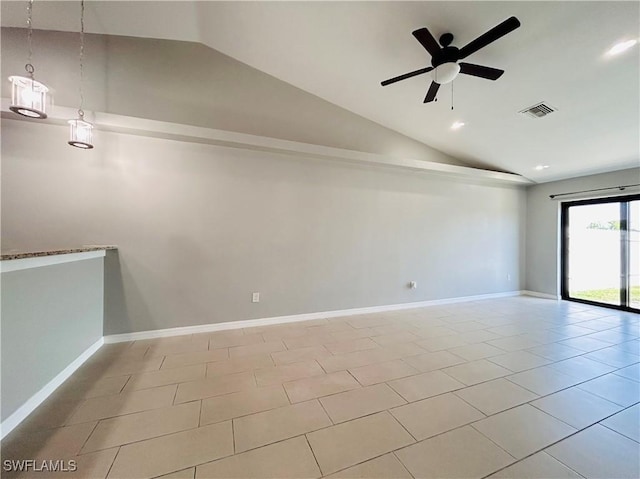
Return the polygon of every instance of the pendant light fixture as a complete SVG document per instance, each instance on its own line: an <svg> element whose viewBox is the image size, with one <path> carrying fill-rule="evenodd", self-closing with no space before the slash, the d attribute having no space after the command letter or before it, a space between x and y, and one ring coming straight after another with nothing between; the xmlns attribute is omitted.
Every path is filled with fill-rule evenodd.
<svg viewBox="0 0 640 479"><path fill-rule="evenodd" d="M80 1L81 10L80 21L81 25L80 34L80 50L79 54L80 82L79 90L80 96L80 105L78 111L78 118L68 121L70 128L70 137L68 144L75 147L83 149L91 149L94 147L92 143L92 133L93 125L84 120L84 115L83 106L84 102L83 87L83 70L84 48L84 0Z"/></svg>
<svg viewBox="0 0 640 479"><path fill-rule="evenodd" d="M47 118L46 110L47 102L47 94L49 90L44 84L39 82L34 79L34 68L32 64L32 18L33 0L28 0L27 5L27 29L28 59L25 67L28 77L18 76L10 76L9 79L12 84L12 97L10 110L16 113L30 118L43 119Z"/></svg>

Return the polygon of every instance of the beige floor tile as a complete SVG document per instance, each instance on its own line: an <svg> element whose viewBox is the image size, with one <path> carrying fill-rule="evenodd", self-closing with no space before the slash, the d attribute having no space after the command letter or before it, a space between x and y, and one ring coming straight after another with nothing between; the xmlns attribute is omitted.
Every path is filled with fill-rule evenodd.
<svg viewBox="0 0 640 479"><path fill-rule="evenodd" d="M88 399L80 405L68 422L70 424L99 420L131 413L166 407L172 404L176 389L176 385L170 385L161 387L122 393L116 396L106 396Z"/></svg>
<svg viewBox="0 0 640 479"><path fill-rule="evenodd" d="M338 371L340 372L326 374L284 383L287 394L292 403L296 403L306 401L310 399L317 398L362 387L347 371Z"/></svg>
<svg viewBox="0 0 640 479"><path fill-rule="evenodd" d="M209 348L212 350L222 348L229 348L241 346L254 345L264 343L264 339L261 334L230 334L227 331L226 334L217 334L215 333L210 335Z"/></svg>
<svg viewBox="0 0 640 479"><path fill-rule="evenodd" d="M231 422L229 421L176 433L122 446L110 471L108 477L113 479L132 478L149 478L177 471L233 454L233 438Z"/></svg>
<svg viewBox="0 0 640 479"><path fill-rule="evenodd" d="M526 370L531 369L549 364L551 360L535 355L526 351L516 351L488 358L488 360L506 368L514 372L520 372Z"/></svg>
<svg viewBox="0 0 640 479"><path fill-rule="evenodd" d="M382 348L374 349L343 354L341 354L317 360L327 373L340 371L371 364L397 359L397 354Z"/></svg>
<svg viewBox="0 0 640 479"><path fill-rule="evenodd" d="M458 322L454 323L450 323L448 327L455 331L462 333L464 332L468 332L485 329L487 326L484 324L477 321L469 320L471 321Z"/></svg>
<svg viewBox="0 0 640 479"><path fill-rule="evenodd" d="M53 461L60 460L64 461L64 465L67 470L49 471L45 471L41 470L34 474L33 470L20 473L9 472L2 470L2 479L60 479L73 477L73 479L105 479L118 451L118 448L100 451L80 456L71 456L64 458L57 456ZM71 472L71 460L75 461L75 470Z"/></svg>
<svg viewBox="0 0 640 479"><path fill-rule="evenodd" d="M622 368L640 362L640 356L621 349L615 346L591 352L584 357L595 360L616 368Z"/></svg>
<svg viewBox="0 0 640 479"><path fill-rule="evenodd" d="M462 347L469 344L468 342L461 338L459 336L456 332L451 330L452 335L447 335L427 338L415 343L429 352L434 352L453 348Z"/></svg>
<svg viewBox="0 0 640 479"><path fill-rule="evenodd" d="M450 352L467 360L468 361L473 361L502 354L504 354L504 350L494 346L484 343L477 343L450 349Z"/></svg>
<svg viewBox="0 0 640 479"><path fill-rule="evenodd" d="M595 423L621 410L622 406L616 404L594 395L577 387L572 387L531 402L531 405L578 429L582 429Z"/></svg>
<svg viewBox="0 0 640 479"><path fill-rule="evenodd" d="M320 476L320 472L308 443L304 437L298 437L280 442L198 466L196 470L196 479L220 478L225 479L230 478L244 479L249 478L256 479L260 478L281 479L316 478Z"/></svg>
<svg viewBox="0 0 640 479"><path fill-rule="evenodd" d="M419 441L484 418L485 415L452 393L447 394L419 401L393 409L389 412Z"/></svg>
<svg viewBox="0 0 640 479"><path fill-rule="evenodd" d="M159 370L164 358L161 356L140 360L136 360L128 359L104 362L99 364L93 364L86 368L79 370L76 377L91 378L95 379L126 375L142 372Z"/></svg>
<svg viewBox="0 0 640 479"><path fill-rule="evenodd" d="M515 383L541 396L544 396L575 385L579 383L580 381L571 376L567 375L547 366L542 367L518 373L505 377L510 381Z"/></svg>
<svg viewBox="0 0 640 479"><path fill-rule="evenodd" d="M204 351L208 350L208 340L205 338L200 338L196 340L191 339L172 344L166 344L149 347L144 357L147 358L172 354L179 354L198 351Z"/></svg>
<svg viewBox="0 0 640 479"><path fill-rule="evenodd" d="M456 391L455 394L487 415L491 415L513 407L536 399L538 395L504 379L501 378Z"/></svg>
<svg viewBox="0 0 640 479"><path fill-rule="evenodd" d="M133 348L134 341L130 342L124 342L103 344L100 348L85 364L93 362L98 362L106 360L111 361L121 359L142 359L148 348Z"/></svg>
<svg viewBox="0 0 640 479"><path fill-rule="evenodd" d="M83 445L97 424L92 422L41 431L25 433L13 433L2 441L2 460L17 459L50 459L71 457L78 454Z"/></svg>
<svg viewBox="0 0 640 479"><path fill-rule="evenodd" d="M320 346L324 344L337 341L327 331L326 333L310 333L303 336L299 336L294 338L286 338L282 340L286 345L288 350L293 350L313 346Z"/></svg>
<svg viewBox="0 0 640 479"><path fill-rule="evenodd" d="M640 442L640 405L639 403L616 414L601 422L601 424L637 442Z"/></svg>
<svg viewBox="0 0 640 479"><path fill-rule="evenodd" d="M20 424L17 427L11 434L23 431L30 431L32 432L47 429L56 428L64 426L84 400L83 399L63 400L58 400L54 392L52 396L46 400ZM128 380L128 375L123 377Z"/></svg>
<svg viewBox="0 0 640 479"><path fill-rule="evenodd" d="M556 442L576 431L576 429L541 411L527 404L526 404L497 414L475 423L473 427L504 449L516 458L522 458Z"/></svg>
<svg viewBox="0 0 640 479"><path fill-rule="evenodd" d="M549 367L557 370L565 374L573 377L581 381L586 381L613 371L617 368L587 358L584 356L579 356L550 364Z"/></svg>
<svg viewBox="0 0 640 479"><path fill-rule="evenodd" d="M579 388L601 397L615 403L626 407L638 402L640 395L640 383L628 379L614 374L609 374L578 385Z"/></svg>
<svg viewBox="0 0 640 479"><path fill-rule="evenodd" d="M175 396L174 404L197 400L245 390L255 388L256 386L254 375L252 372L245 372L215 377L179 384L177 387L177 392Z"/></svg>
<svg viewBox="0 0 640 479"><path fill-rule="evenodd" d="M80 380L76 380L73 376L68 380L59 388L55 392L53 397L62 401L78 399L85 399L116 394L120 393L130 377L126 376L118 376L94 379L88 378Z"/></svg>
<svg viewBox="0 0 640 479"><path fill-rule="evenodd" d="M450 376L440 371L432 371L406 378L395 380L388 383L393 389L409 402L412 402L441 394L465 387L464 384L454 379Z"/></svg>
<svg viewBox="0 0 640 479"><path fill-rule="evenodd" d="M294 326L292 326L277 328L261 333L264 340L266 342L276 341L289 338L294 338L302 336L309 334L308 329L298 325L294 322Z"/></svg>
<svg viewBox="0 0 640 479"><path fill-rule="evenodd" d="M421 372L402 360L398 359L393 361L385 362L349 369L349 372L364 386L375 384L395 379L414 375Z"/></svg>
<svg viewBox="0 0 640 479"><path fill-rule="evenodd" d="M320 401L334 423L339 423L401 405L406 404L405 400L386 384L378 384L321 398Z"/></svg>
<svg viewBox="0 0 640 479"><path fill-rule="evenodd" d="M227 349L218 349L214 350L200 351L171 355L167 355L162 365L162 369L177 368L192 365L226 360L229 357Z"/></svg>
<svg viewBox="0 0 640 479"><path fill-rule="evenodd" d="M449 478L453 479L468 478L480 478L514 462L514 458L469 426L460 428L426 440L395 452L396 455L415 478Z"/></svg>
<svg viewBox="0 0 640 479"><path fill-rule="evenodd" d="M529 349L526 351L553 361L557 361L584 354L584 352L578 349L556 343L551 343Z"/></svg>
<svg viewBox="0 0 640 479"><path fill-rule="evenodd" d="M393 453L389 453L374 459L370 460L358 465L351 467L325 477L332 479L414 479Z"/></svg>
<svg viewBox="0 0 640 479"><path fill-rule="evenodd" d="M336 354L340 354L377 348L379 345L375 342L368 338L358 338L360 339L355 339L329 343L325 344L325 346L331 353Z"/></svg>
<svg viewBox="0 0 640 479"><path fill-rule="evenodd" d="M559 344L568 346L572 348L578 349L584 352L590 352L605 348L611 345L609 343L583 336L575 337L557 343Z"/></svg>
<svg viewBox="0 0 640 479"><path fill-rule="evenodd" d="M330 343L343 342L347 342L353 340L364 338L367 338L373 335L374 333L371 328L365 327L366 328L353 329L331 332L330 335L334 340Z"/></svg>
<svg viewBox="0 0 640 479"><path fill-rule="evenodd" d="M417 325L417 329L413 332L422 338L426 339L430 339L439 338L447 336L456 336L457 332L445 326L446 323L436 324L429 326L423 325L421 321ZM456 344L453 347L459 346L463 344Z"/></svg>
<svg viewBox="0 0 640 479"><path fill-rule="evenodd" d="M239 418L233 420L236 452L242 452L309 432L331 425L331 421L320 404L316 399L306 402L283 407Z"/></svg>
<svg viewBox="0 0 640 479"><path fill-rule="evenodd" d="M184 469L176 472L156 477L158 479L194 479L195 475L195 466L190 468Z"/></svg>
<svg viewBox="0 0 640 479"><path fill-rule="evenodd" d="M397 343L412 342L421 340L421 337L408 331L399 332L388 334L384 334L371 337L373 341L382 346Z"/></svg>
<svg viewBox="0 0 640 479"><path fill-rule="evenodd" d="M231 359L224 361L215 362L207 364L207 377L213 377L237 373L249 371L256 369L270 367L274 365L274 362L269 354L263 354L261 355L250 356Z"/></svg>
<svg viewBox="0 0 640 479"><path fill-rule="evenodd" d="M446 368L441 370L459 381L467 385L472 385L498 378L511 374L511 371L485 359L482 359Z"/></svg>
<svg viewBox="0 0 640 479"><path fill-rule="evenodd" d="M156 371L136 374L131 376L124 389L125 392L150 388L190 381L205 378L206 370L206 363L189 366Z"/></svg>
<svg viewBox="0 0 640 479"><path fill-rule="evenodd" d="M126 415L100 421L80 452L85 453L109 448L198 427L200 412L200 402L192 402L186 404Z"/></svg>
<svg viewBox="0 0 640 479"><path fill-rule="evenodd" d="M392 343L385 346L381 347L382 351L387 352L391 357L388 359L403 359L409 357L415 356L427 352L425 349L413 342L407 342L403 343Z"/></svg>
<svg viewBox="0 0 640 479"><path fill-rule="evenodd" d="M582 479L582 477L574 471L544 452L539 452L512 465L490 476L489 479L538 479L542 478L549 479Z"/></svg>
<svg viewBox="0 0 640 479"><path fill-rule="evenodd" d="M546 452L572 469L587 478L618 479L626 478L633 479L640 477L640 454L638 444L630 439L600 425L594 425L574 435L547 449Z"/></svg>
<svg viewBox="0 0 640 479"><path fill-rule="evenodd" d="M415 441L410 435L387 411L351 421L307 434L308 439L321 470L324 475L330 474L410 444Z"/></svg>
<svg viewBox="0 0 640 479"><path fill-rule="evenodd" d="M288 405L289 401L282 386L276 386L274 387L260 388L228 394L202 400L202 408L200 422L201 426L260 412Z"/></svg>
<svg viewBox="0 0 640 479"><path fill-rule="evenodd" d="M402 360L422 372L426 372L436 370L466 362L467 361L447 351L438 351L434 352L431 352L409 357Z"/></svg>
<svg viewBox="0 0 640 479"><path fill-rule="evenodd" d="M261 387L266 386L271 386L298 379L326 374L321 367L315 360L309 360L307 361L299 362L255 370L255 374L257 385Z"/></svg>
<svg viewBox="0 0 640 479"><path fill-rule="evenodd" d="M519 351L534 347L539 346L541 343L525 336L512 336L510 337L502 338L488 341L487 344L497 347L503 350L512 352L515 351Z"/></svg>
<svg viewBox="0 0 640 479"><path fill-rule="evenodd" d="M272 353L271 355L276 365L279 365L309 360L315 360L331 356L331 353L323 346L311 346L302 348Z"/></svg>
<svg viewBox="0 0 640 479"><path fill-rule="evenodd" d="M474 344L501 338L498 334L493 333L486 330L478 330L476 331L470 331L458 334L458 338L463 340L469 344Z"/></svg>
<svg viewBox="0 0 640 479"><path fill-rule="evenodd" d="M230 358L237 358L258 355L280 351L282 351L286 349L282 341L273 341L271 342L259 343L247 345L231 347L229 349Z"/></svg>

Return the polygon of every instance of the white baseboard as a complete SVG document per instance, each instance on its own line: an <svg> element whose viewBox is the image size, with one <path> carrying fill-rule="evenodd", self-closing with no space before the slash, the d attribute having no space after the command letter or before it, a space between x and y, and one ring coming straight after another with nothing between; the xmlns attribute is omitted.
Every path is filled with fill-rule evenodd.
<svg viewBox="0 0 640 479"><path fill-rule="evenodd" d="M26 418L45 400L67 379L86 361L104 344L104 337L102 337L93 344L50 381L0 424L0 439L2 439L8 434Z"/></svg>
<svg viewBox="0 0 640 479"><path fill-rule="evenodd" d="M524 290L520 292L522 293L522 295L554 300L560 300L560 296L546 293L544 293L534 291Z"/></svg>
<svg viewBox="0 0 640 479"><path fill-rule="evenodd" d="M294 322L337 317L393 311L439 305L507 297L523 295L522 290L505 292L435 300L388 305L339 310L255 319L191 326L109 335L104 337L104 343L113 343L165 337L218 331L288 323Z"/></svg>

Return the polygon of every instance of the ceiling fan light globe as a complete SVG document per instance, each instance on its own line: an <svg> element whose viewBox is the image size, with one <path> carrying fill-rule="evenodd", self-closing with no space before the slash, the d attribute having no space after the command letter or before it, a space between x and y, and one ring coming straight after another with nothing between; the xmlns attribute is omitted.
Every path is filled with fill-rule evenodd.
<svg viewBox="0 0 640 479"><path fill-rule="evenodd" d="M439 84L444 84L449 83L456 78L460 71L460 67L457 63L453 62L448 62L440 65L435 68L432 72L432 77L435 82Z"/></svg>

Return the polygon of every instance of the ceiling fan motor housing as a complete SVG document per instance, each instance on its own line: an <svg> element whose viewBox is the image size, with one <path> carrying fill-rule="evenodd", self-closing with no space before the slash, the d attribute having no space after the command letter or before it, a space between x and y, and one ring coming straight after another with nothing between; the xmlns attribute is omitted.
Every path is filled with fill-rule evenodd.
<svg viewBox="0 0 640 479"><path fill-rule="evenodd" d="M442 64L446 63L455 62L459 59L459 48L451 46L447 46L442 48L437 54L432 56L431 64L435 68Z"/></svg>

